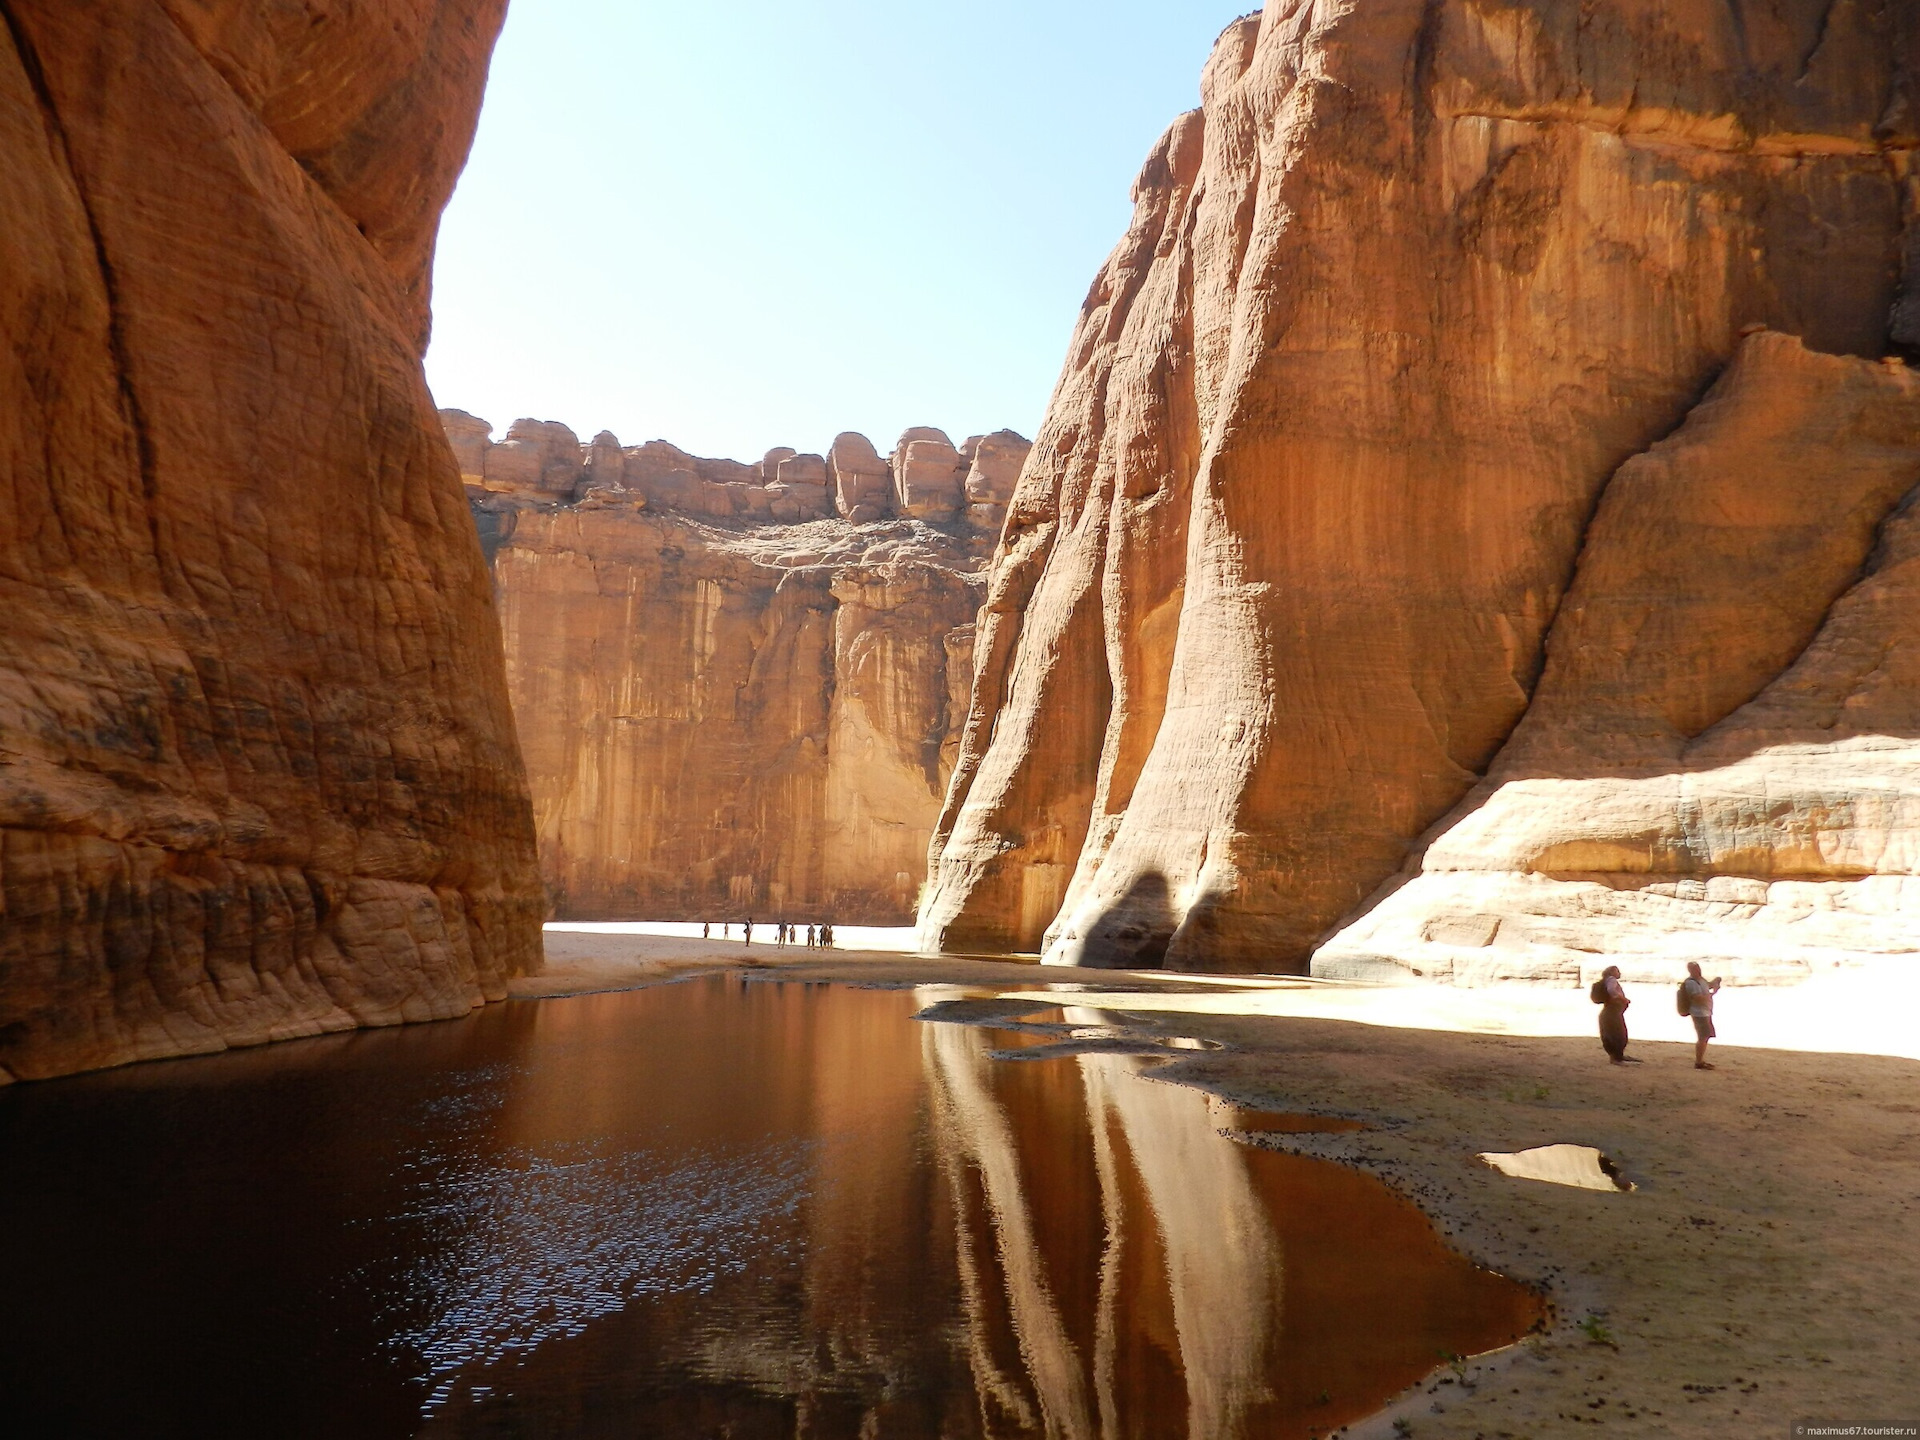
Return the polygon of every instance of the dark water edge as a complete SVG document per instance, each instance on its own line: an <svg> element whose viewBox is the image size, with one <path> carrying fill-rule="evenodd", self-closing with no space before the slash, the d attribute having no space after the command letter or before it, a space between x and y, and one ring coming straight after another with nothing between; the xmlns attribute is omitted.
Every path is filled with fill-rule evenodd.
<svg viewBox="0 0 1920 1440"><path fill-rule="evenodd" d="M0 1309L0 1430L26 1435L947 1436L1308 1436L1370 1412L1452 1354L1475 1353L1518 1339L1541 1314L1535 1295L1450 1251L1415 1207L1360 1171L1235 1144L1217 1131L1201 1093L1144 1078L1153 1060L1124 1052L996 1061L986 1027L914 1022L926 995L711 977L637 991L492 1007L462 1021L333 1037L0 1090L0 1252L9 1296Z"/></svg>

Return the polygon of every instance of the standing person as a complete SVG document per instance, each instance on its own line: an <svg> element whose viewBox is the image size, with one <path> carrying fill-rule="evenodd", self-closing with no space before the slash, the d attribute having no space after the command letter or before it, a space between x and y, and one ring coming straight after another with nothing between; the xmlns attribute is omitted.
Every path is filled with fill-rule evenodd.
<svg viewBox="0 0 1920 1440"><path fill-rule="evenodd" d="M751 932L753 924L752 918L750 916L746 919L743 929L743 945L751 946Z"/></svg>
<svg viewBox="0 0 1920 1440"><path fill-rule="evenodd" d="M1716 1067L1705 1059L1709 1043L1716 1035L1713 1017L1715 997L1722 984L1721 977L1705 980L1699 962L1688 962L1689 977L1680 987L1681 997L1685 1002L1696 1033L1695 1069L1712 1070Z"/></svg>
<svg viewBox="0 0 1920 1440"><path fill-rule="evenodd" d="M1639 1063L1637 1057L1628 1057L1625 1052L1630 1039L1624 1013L1631 1003L1624 990L1618 965L1607 967L1593 988L1592 997L1602 1004L1599 1020L1599 1038L1612 1064Z"/></svg>
<svg viewBox="0 0 1920 1440"><path fill-rule="evenodd" d="M703 940L710 938L710 922L703 922L702 929L702 936Z"/></svg>

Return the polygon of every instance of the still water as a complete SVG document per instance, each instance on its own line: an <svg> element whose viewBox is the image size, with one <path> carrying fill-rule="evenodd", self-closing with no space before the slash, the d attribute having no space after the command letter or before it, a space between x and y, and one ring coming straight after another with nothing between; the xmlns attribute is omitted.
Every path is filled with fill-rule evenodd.
<svg viewBox="0 0 1920 1440"><path fill-rule="evenodd" d="M1146 1078L1156 1059L1122 1052L1010 1059L1005 1030L913 1019L935 994L706 978L642 991L495 1006L464 1021L337 1037L0 1091L1 1430L32 1435L959 1437L1305 1437L1366 1413L1452 1355L1511 1342L1540 1314L1534 1295L1448 1251L1419 1211L1358 1170L1236 1144L1200 1092Z"/></svg>

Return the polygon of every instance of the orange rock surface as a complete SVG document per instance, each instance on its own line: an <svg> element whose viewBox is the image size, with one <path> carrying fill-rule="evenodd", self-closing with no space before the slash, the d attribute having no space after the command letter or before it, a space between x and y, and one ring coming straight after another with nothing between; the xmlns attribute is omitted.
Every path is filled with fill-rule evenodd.
<svg viewBox="0 0 1920 1440"><path fill-rule="evenodd" d="M0 600L0 1078L28 1077L349 1027L464 1014L539 960L542 899L485 567L421 371L435 226L468 147L503 0L381 0L327 7L214 0L4 0L0 19Z"/></svg>
<svg viewBox="0 0 1920 1440"><path fill-rule="evenodd" d="M1920 476L1920 375L1901 366L1811 353L1789 336L1755 335L1678 432L1624 464L1608 486L1548 642L1546 667L1527 713L1489 771L1390 890L1316 953L1316 973L1578 983L1613 962L1634 978L1670 978L1691 958L1739 979L1797 980L1825 961L1915 950L1920 899L1920 644L1911 619L1920 581L1920 526L1910 508Z"/></svg>
<svg viewBox="0 0 1920 1440"><path fill-rule="evenodd" d="M1723 0L1388 0L1363 6L1278 0L1224 32L1202 78L1202 107L1174 123L1139 175L1133 224L1092 288L1041 434L1012 499L978 638L978 679L919 919L926 948L1040 950L1059 963L1295 971L1409 860L1418 839L1476 787L1529 709L1600 498L1624 463L1679 430L1754 326L1831 357L1880 358L1891 336L1920 341L1903 295L1918 24L1911 7L1794 0L1759 11ZM1673 722L1707 723L1793 664L1792 648L1902 487L1896 464L1840 501L1773 499L1786 528L1830 534L1817 564L1784 541L1762 562L1711 547L1693 563L1717 570L1723 596L1692 609L1724 629L1726 598L1757 575L1790 593L1792 614L1733 656L1678 619L1692 657L1646 635L1648 697L1691 664L1716 675ZM1784 487L1845 461L1846 445L1818 457L1821 398L1802 396L1811 432L1776 429L1765 445L1803 451L1775 471ZM1742 837L1713 873L1768 874L1748 847L1810 854L1799 838L1734 821L1707 828ZM1764 352L1792 393L1865 384L1835 361L1789 359L1779 342ZM1806 717L1773 707L1742 753L1770 757ZM1867 646L1898 640L1896 611L1879 601L1854 620ZM1859 848L1834 873L1898 874L1902 860ZM1677 511L1626 544L1670 543L1690 523ZM1488 818L1474 843L1492 856L1507 822ZM1899 737L1903 720L1876 711L1865 735ZM1796 794L1853 793L1840 771ZM1678 923L1650 903L1635 922L1657 930ZM1527 823L1543 838L1559 824L1536 809ZM1588 848L1579 864L1628 864Z"/></svg>
<svg viewBox="0 0 1920 1440"><path fill-rule="evenodd" d="M497 582L511 689L531 781L543 873L559 919L776 920L896 925L911 922L972 679L972 634L996 523L994 494L1016 474L1028 443L1007 431L953 445L911 431L890 467L860 435L840 435L826 458L779 448L756 466L691 456L662 441L626 448L606 432L583 448L565 427L519 420L501 445L484 444L485 422L454 410L442 413L462 460Z"/></svg>

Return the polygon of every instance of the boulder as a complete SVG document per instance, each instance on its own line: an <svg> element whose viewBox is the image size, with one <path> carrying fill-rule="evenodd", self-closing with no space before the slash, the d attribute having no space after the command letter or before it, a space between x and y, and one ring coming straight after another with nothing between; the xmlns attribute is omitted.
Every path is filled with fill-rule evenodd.
<svg viewBox="0 0 1920 1440"><path fill-rule="evenodd" d="M617 437L610 432L603 430L597 434L586 450L585 466L586 476L584 483L600 487L623 487L625 478L625 455Z"/></svg>
<svg viewBox="0 0 1920 1440"><path fill-rule="evenodd" d="M838 513L860 523L870 523L890 513L893 496L891 474L888 466L865 436L850 431L837 436L828 453L827 464Z"/></svg>
<svg viewBox="0 0 1920 1440"><path fill-rule="evenodd" d="M897 449L894 470L897 507L902 514L937 523L950 521L959 513L964 501L964 471L960 455L946 438L910 438L916 432L908 432Z"/></svg>
<svg viewBox="0 0 1920 1440"><path fill-rule="evenodd" d="M969 443L969 466L965 481L968 522L977 529L997 535L1003 526L1007 507L1032 444L1016 432L1004 429L988 436L974 437Z"/></svg>
<svg viewBox="0 0 1920 1440"><path fill-rule="evenodd" d="M818 519L832 513L832 502L827 482L828 472L825 457L808 454L791 456L779 462L776 480L766 487L771 498L770 509L774 517L788 522Z"/></svg>
<svg viewBox="0 0 1920 1440"><path fill-rule="evenodd" d="M759 476L761 484L772 484L777 478L780 464L794 457L797 453L792 447L776 447L766 453L759 466Z"/></svg>
<svg viewBox="0 0 1920 1440"><path fill-rule="evenodd" d="M573 430L561 423L524 419L515 421L502 442L487 449L485 456L487 488L531 495L571 495L584 473L582 448Z"/></svg>
<svg viewBox="0 0 1920 1440"><path fill-rule="evenodd" d="M492 424L461 410L443 409L438 412L442 428L464 482L474 485L484 485L486 451L491 448Z"/></svg>

